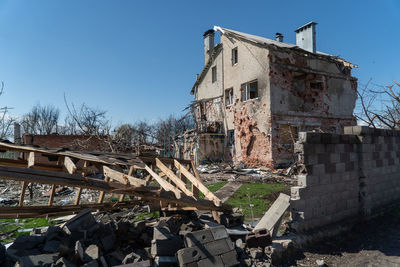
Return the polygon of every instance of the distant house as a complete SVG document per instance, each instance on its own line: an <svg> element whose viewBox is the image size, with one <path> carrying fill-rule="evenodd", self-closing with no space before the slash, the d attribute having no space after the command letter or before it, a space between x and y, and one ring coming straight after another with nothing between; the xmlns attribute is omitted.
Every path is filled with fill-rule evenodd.
<svg viewBox="0 0 400 267"><path fill-rule="evenodd" d="M271 166L291 161L293 157L293 143L299 131L319 131L335 133L342 133L344 126L357 125L353 112L357 96L357 79L350 74L354 65L338 57L316 51L316 23L310 22L296 30L296 45L283 42L282 34L277 33L275 40L223 28L217 27L204 33L204 45L205 65L190 91L195 97L195 118L198 126L199 158L223 158L238 163L242 162L249 166ZM221 36L219 44L214 45L214 37L216 30Z"/></svg>

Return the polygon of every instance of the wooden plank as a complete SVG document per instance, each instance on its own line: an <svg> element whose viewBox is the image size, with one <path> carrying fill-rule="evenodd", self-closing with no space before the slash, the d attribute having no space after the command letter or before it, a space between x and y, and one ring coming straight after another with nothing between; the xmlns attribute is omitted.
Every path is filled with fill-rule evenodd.
<svg viewBox="0 0 400 267"><path fill-rule="evenodd" d="M34 166L35 162L35 152L29 152L28 157L28 163L27 167L29 168L32 168Z"/></svg>
<svg viewBox="0 0 400 267"><path fill-rule="evenodd" d="M160 185L163 189L167 191L171 191L175 194L176 198L180 199L181 197L181 192L175 187L171 184L166 181L160 177L152 170L151 170L146 164L145 169Z"/></svg>
<svg viewBox="0 0 400 267"><path fill-rule="evenodd" d="M54 184L53 183L50 194L49 199L48 205L51 206L52 206L54 197L55 189L56 189L56 185Z"/></svg>
<svg viewBox="0 0 400 267"><path fill-rule="evenodd" d="M191 168L197 180L201 181L200 175L199 174L195 166L194 161L191 161ZM195 186L194 186L192 182L192 191L195 198L198 198L199 194L199 189Z"/></svg>
<svg viewBox="0 0 400 267"><path fill-rule="evenodd" d="M192 184L198 188L205 196L208 199L212 200L215 204L215 205L220 206L221 204L221 200L217 197L200 181L194 176L176 160L174 162L175 166L178 170L182 172L182 174L186 176Z"/></svg>
<svg viewBox="0 0 400 267"><path fill-rule="evenodd" d="M71 159L70 157L65 157L64 160L64 165L68 172L68 173L72 174L76 172L77 168L75 164Z"/></svg>
<svg viewBox="0 0 400 267"><path fill-rule="evenodd" d="M25 191L28 184L28 182L24 181L23 180L22 185L21 192L19 202L19 206L21 207L23 206Z"/></svg>
<svg viewBox="0 0 400 267"><path fill-rule="evenodd" d="M193 196L192 192L191 192L186 188L186 184L180 179L168 168L157 158L156 159L156 165L170 180L176 184L178 188L182 191L188 196L192 197Z"/></svg>
<svg viewBox="0 0 400 267"><path fill-rule="evenodd" d="M94 209L109 210L125 208L131 208L139 204L143 203L144 201L132 200L128 201L119 203L102 203L100 204L96 203L77 205L55 206L35 206L13 207L0 207L0 218L30 218L35 217L58 216L72 214L84 209Z"/></svg>
<svg viewBox="0 0 400 267"><path fill-rule="evenodd" d="M74 202L74 205L79 205L81 193L82 193L82 189L83 188L79 187L76 194Z"/></svg>
<svg viewBox="0 0 400 267"><path fill-rule="evenodd" d="M106 166L103 166L103 169L104 175L109 177L114 180L118 181L124 184L129 184L133 186L138 187L144 186L147 184L146 181L123 173L112 169Z"/></svg>
<svg viewBox="0 0 400 267"><path fill-rule="evenodd" d="M98 203L102 203L103 201L105 192L103 191L101 191L100 194L98 201ZM110 178L109 176L105 176L105 177L104 181L107 182L109 182Z"/></svg>

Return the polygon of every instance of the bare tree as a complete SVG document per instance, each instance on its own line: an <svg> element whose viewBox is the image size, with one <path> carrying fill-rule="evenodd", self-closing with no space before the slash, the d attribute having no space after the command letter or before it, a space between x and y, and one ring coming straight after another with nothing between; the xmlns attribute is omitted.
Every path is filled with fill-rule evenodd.
<svg viewBox="0 0 400 267"><path fill-rule="evenodd" d="M47 134L57 133L58 122L60 113L59 109L51 105L43 106L39 104L33 107L30 112L26 113L22 118L21 122L24 132L34 134Z"/></svg>
<svg viewBox="0 0 400 267"><path fill-rule="evenodd" d="M74 126L81 134L86 135L108 135L110 130L110 123L106 116L106 111L99 109L93 108L88 106L84 103L77 109L74 104L69 105L64 94L64 99L69 115L69 124Z"/></svg>
<svg viewBox="0 0 400 267"><path fill-rule="evenodd" d="M371 127L377 128L400 129L400 83L396 82L389 86L385 86L373 85L376 87L370 88L371 80L358 92L359 100L359 110L355 114L358 120L364 124Z"/></svg>

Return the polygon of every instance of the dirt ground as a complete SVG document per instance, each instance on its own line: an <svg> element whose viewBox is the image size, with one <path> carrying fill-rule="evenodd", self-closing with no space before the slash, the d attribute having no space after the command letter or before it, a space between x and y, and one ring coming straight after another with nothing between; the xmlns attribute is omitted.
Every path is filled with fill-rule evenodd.
<svg viewBox="0 0 400 267"><path fill-rule="evenodd" d="M326 266L366 266L370 267L391 266L400 266L400 207L392 212L377 218L367 223L358 224L350 231L335 238L324 240L307 248L293 261L286 264L290 266L317 266L317 260L323 260Z"/></svg>

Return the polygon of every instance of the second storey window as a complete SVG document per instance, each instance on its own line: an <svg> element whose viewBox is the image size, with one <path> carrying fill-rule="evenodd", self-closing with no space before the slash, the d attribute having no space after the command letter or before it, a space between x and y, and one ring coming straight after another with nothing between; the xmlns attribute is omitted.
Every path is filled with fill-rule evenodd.
<svg viewBox="0 0 400 267"><path fill-rule="evenodd" d="M232 50L232 65L234 65L238 63L238 49L237 47L233 49Z"/></svg>
<svg viewBox="0 0 400 267"><path fill-rule="evenodd" d="M212 83L216 82L217 80L217 70L215 65L212 69Z"/></svg>
<svg viewBox="0 0 400 267"><path fill-rule="evenodd" d="M233 88L228 88L230 89L226 89L225 92L225 104L226 106L234 104L233 103Z"/></svg>
<svg viewBox="0 0 400 267"><path fill-rule="evenodd" d="M242 101L244 101L256 98L258 97L258 84L257 80L255 80L241 85L241 95Z"/></svg>

